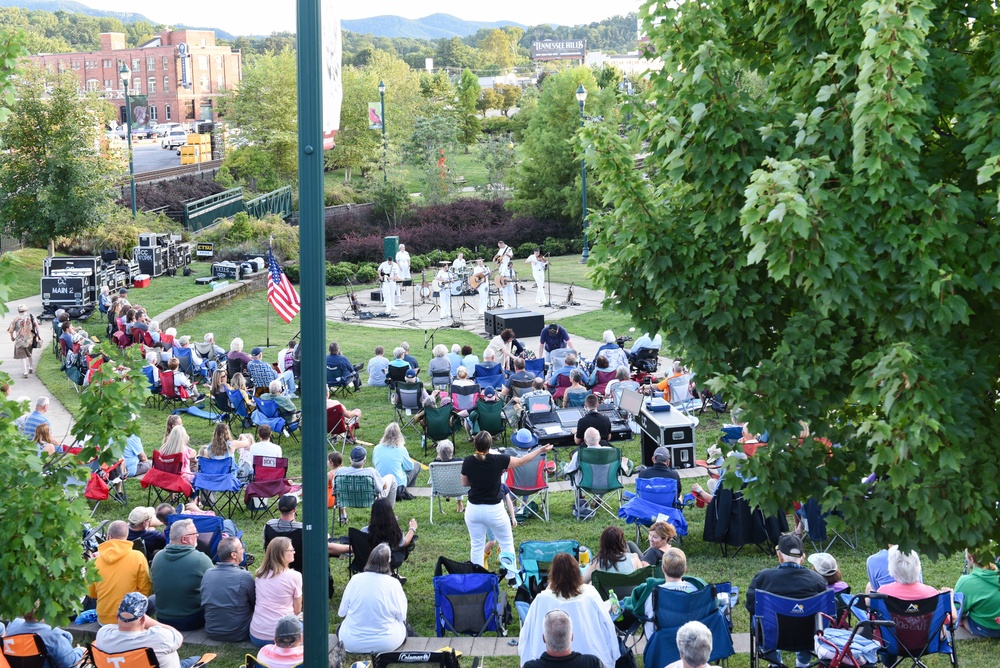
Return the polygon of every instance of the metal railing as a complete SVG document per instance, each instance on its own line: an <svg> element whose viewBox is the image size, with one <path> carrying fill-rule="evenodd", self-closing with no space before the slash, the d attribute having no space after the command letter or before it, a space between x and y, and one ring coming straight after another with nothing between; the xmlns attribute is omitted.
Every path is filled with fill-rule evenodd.
<svg viewBox="0 0 1000 668"><path fill-rule="evenodd" d="M292 204L293 192L291 186L286 186L246 201L245 205L247 213L256 218L262 218L267 215L271 214L286 218L292 213Z"/></svg>

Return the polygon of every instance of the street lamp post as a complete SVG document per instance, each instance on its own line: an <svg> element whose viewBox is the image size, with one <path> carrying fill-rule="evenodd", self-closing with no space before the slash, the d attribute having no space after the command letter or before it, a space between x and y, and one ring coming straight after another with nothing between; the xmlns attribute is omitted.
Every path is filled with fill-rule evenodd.
<svg viewBox="0 0 1000 668"><path fill-rule="evenodd" d="M385 119L385 93L386 87L383 80L379 82L378 89L380 94L381 104L381 125L383 145L383 168L384 182L387 183L387 149Z"/></svg>
<svg viewBox="0 0 1000 668"><path fill-rule="evenodd" d="M618 88L620 92L628 98L633 94L633 87L631 82L625 74L622 81L619 84ZM629 110L626 115L626 129L631 120L631 111L629 106ZM626 99L626 104L628 103Z"/></svg>
<svg viewBox="0 0 1000 668"><path fill-rule="evenodd" d="M589 258L589 249L587 231L588 224L587 217L586 167L585 156L581 160L582 190L582 211L583 233L583 245L581 263L586 263ZM584 107L587 96L587 92L581 83L576 92L576 98L578 102L580 110L580 120L581 128L584 128Z"/></svg>
<svg viewBox="0 0 1000 668"><path fill-rule="evenodd" d="M125 88L126 113L127 131L127 140L129 163L132 217L136 219L136 195L134 173L134 164L131 131L131 117L129 87L129 80L131 76L131 72L126 63L122 62L119 74Z"/></svg>

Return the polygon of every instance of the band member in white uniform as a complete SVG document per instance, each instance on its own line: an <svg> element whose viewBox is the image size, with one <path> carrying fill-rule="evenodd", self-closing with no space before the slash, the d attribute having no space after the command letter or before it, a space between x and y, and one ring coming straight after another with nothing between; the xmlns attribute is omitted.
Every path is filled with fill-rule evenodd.
<svg viewBox="0 0 1000 668"><path fill-rule="evenodd" d="M479 296L479 302L478 311L479 315L484 315L487 309L489 298L489 269L485 266L483 258L477 258L475 267L472 272L473 281L478 281L479 283L476 289Z"/></svg>
<svg viewBox="0 0 1000 668"><path fill-rule="evenodd" d="M411 279L411 273L410 268L411 264L410 255L405 249L405 245L401 243L395 259L399 272L400 282L396 285L396 305L404 303L401 298L401 282L407 280Z"/></svg>
<svg viewBox="0 0 1000 668"><path fill-rule="evenodd" d="M500 267L498 271L500 276L506 281L506 285L501 288L501 295L503 302L504 308L516 308L517 304L514 277L514 271L508 255L502 258Z"/></svg>
<svg viewBox="0 0 1000 668"><path fill-rule="evenodd" d="M387 257L385 261L379 266L378 271L382 283L381 290L386 313L393 313L395 309L395 301L397 282L399 278L399 268L391 257Z"/></svg>
<svg viewBox="0 0 1000 668"><path fill-rule="evenodd" d="M449 270L447 261L442 261L441 266L435 278L439 286L439 295L440 319L452 319L451 304L451 284L453 281L453 275Z"/></svg>
<svg viewBox="0 0 1000 668"><path fill-rule="evenodd" d="M547 302L545 295L545 271L548 265L548 261L542 255L540 249L536 249L533 255L527 258L525 262L530 264L533 278L537 286L536 301L536 305L545 305Z"/></svg>
<svg viewBox="0 0 1000 668"><path fill-rule="evenodd" d="M467 265L466 261L463 253L459 252L456 258L451 265L452 271L456 273L465 269Z"/></svg>
<svg viewBox="0 0 1000 668"><path fill-rule="evenodd" d="M502 241L498 241L498 253L494 256L493 261L499 264L502 264L505 258L510 262L513 258L513 250Z"/></svg>

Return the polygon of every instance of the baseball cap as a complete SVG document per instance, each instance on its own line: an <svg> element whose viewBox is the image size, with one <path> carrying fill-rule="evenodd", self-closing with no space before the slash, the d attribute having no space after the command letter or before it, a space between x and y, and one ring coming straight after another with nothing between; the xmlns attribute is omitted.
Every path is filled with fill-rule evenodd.
<svg viewBox="0 0 1000 668"><path fill-rule="evenodd" d="M412 368L411 368L406 371L405 377L410 378L414 378L418 375L416 370Z"/></svg>
<svg viewBox="0 0 1000 668"><path fill-rule="evenodd" d="M260 347L256 347L251 350L251 355L254 356L258 356L262 354L262 350Z"/></svg>
<svg viewBox="0 0 1000 668"><path fill-rule="evenodd" d="M492 386L488 386L483 389L483 393L484 397L494 397L496 394L496 390Z"/></svg>
<svg viewBox="0 0 1000 668"><path fill-rule="evenodd" d="M126 288L123 287L119 289L119 294L126 294L130 291Z"/></svg>
<svg viewBox="0 0 1000 668"><path fill-rule="evenodd" d="M297 497L293 495L284 495L279 499L278 506L279 511L284 512L289 512L296 509L298 501Z"/></svg>
<svg viewBox="0 0 1000 668"><path fill-rule="evenodd" d="M179 336L178 342L182 345L186 345L190 343L191 337L188 335L184 335L180 337Z"/></svg>
<svg viewBox="0 0 1000 668"><path fill-rule="evenodd" d="M286 647L291 646L294 642L303 632L302 624L296 615L288 614L279 619L275 628L275 640L277 645Z"/></svg>
<svg viewBox="0 0 1000 668"><path fill-rule="evenodd" d="M131 525L138 525L150 520L155 520L156 516L155 509L151 507L140 507L142 506L133 508L128 517L128 523Z"/></svg>
<svg viewBox="0 0 1000 668"><path fill-rule="evenodd" d="M786 534L781 536L778 542L778 550L783 554L790 557L799 558L804 555L804 549L803 544L800 538L792 534Z"/></svg>
<svg viewBox="0 0 1000 668"><path fill-rule="evenodd" d="M146 596L139 592L130 592L124 596L118 610L117 616L120 621L128 623L136 621L144 616L148 607L148 600Z"/></svg>
<svg viewBox="0 0 1000 668"><path fill-rule="evenodd" d="M361 446L355 446L351 451L350 456L351 462L359 462L365 460L367 455L365 448Z"/></svg>
<svg viewBox="0 0 1000 668"><path fill-rule="evenodd" d="M656 448L652 456L652 460L655 462L665 462L670 461L670 451L665 447L661 446Z"/></svg>
<svg viewBox="0 0 1000 668"><path fill-rule="evenodd" d="M814 568L817 573L824 577L829 577L835 575L838 570L838 565L836 559L830 554L821 552L810 555L807 560Z"/></svg>
<svg viewBox="0 0 1000 668"><path fill-rule="evenodd" d="M27 307L25 304L21 304L17 307L18 313L22 313L27 311Z"/></svg>

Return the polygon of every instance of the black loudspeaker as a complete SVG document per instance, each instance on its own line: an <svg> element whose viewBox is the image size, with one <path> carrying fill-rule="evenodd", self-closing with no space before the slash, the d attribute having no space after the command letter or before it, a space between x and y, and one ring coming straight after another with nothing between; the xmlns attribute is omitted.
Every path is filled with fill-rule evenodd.
<svg viewBox="0 0 1000 668"><path fill-rule="evenodd" d="M544 318L542 314L526 311L526 312L497 314L495 316L495 335L508 328L512 329L518 338L525 338L534 336L538 336L544 327Z"/></svg>

